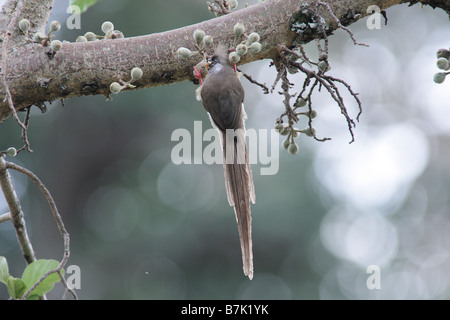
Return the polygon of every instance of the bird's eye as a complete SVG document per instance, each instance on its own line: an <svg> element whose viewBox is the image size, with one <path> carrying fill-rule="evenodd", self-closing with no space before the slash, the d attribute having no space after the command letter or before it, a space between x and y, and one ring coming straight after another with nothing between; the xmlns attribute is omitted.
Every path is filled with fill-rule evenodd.
<svg viewBox="0 0 450 320"><path fill-rule="evenodd" d="M217 56L214 56L210 58L209 57L208 62L211 62L209 63L214 64L218 62L218 60Z"/></svg>

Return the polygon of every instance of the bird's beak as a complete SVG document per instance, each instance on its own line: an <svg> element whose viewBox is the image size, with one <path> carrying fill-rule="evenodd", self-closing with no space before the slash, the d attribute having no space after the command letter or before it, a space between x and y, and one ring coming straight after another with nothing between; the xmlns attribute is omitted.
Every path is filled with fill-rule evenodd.
<svg viewBox="0 0 450 320"><path fill-rule="evenodd" d="M211 69L212 61L208 60L205 65L205 67L204 65L205 69L209 71L210 67Z"/></svg>

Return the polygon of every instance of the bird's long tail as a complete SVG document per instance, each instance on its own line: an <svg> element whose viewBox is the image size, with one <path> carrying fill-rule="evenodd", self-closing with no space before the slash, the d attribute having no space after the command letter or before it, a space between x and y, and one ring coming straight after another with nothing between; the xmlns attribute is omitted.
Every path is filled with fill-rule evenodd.
<svg viewBox="0 0 450 320"><path fill-rule="evenodd" d="M252 247L251 224L251 213L250 202L255 203L255 195L252 175L245 138L245 132L242 128L235 130L227 130L227 133L222 132L225 183L226 187L228 200L230 204L234 209L238 226L242 255L244 274L252 280L253 274L253 258Z"/></svg>

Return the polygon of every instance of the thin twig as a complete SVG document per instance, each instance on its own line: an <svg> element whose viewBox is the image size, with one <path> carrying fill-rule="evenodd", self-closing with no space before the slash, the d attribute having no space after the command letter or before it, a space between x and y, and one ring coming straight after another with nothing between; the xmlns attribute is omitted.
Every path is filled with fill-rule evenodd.
<svg viewBox="0 0 450 320"><path fill-rule="evenodd" d="M209 2L207 2L208 8L208 9L210 12L214 12L218 14L223 15L231 13L231 11L226 6L224 2L224 0L214 0L218 7L217 7Z"/></svg>
<svg viewBox="0 0 450 320"><path fill-rule="evenodd" d="M264 94L268 94L269 92L269 90L265 84L262 84L255 80L249 75L242 71L238 68L237 67L237 71L241 73L244 77L252 83L257 85L263 89Z"/></svg>
<svg viewBox="0 0 450 320"><path fill-rule="evenodd" d="M28 138L28 133L27 135L28 130L30 115L31 107L32 106L28 107L26 111L26 115L23 123L25 127L25 129L22 129L22 133L21 137L24 143L24 144L21 148L17 150L18 153L22 151L22 150L26 150L29 152L33 152L33 151L30 146L30 144Z"/></svg>
<svg viewBox="0 0 450 320"><path fill-rule="evenodd" d="M1 223L11 220L11 215L9 212L1 215L0 216L0 223Z"/></svg>
<svg viewBox="0 0 450 320"><path fill-rule="evenodd" d="M304 52L304 47L301 45L299 45L299 49L301 53L301 56L294 51L290 50L286 48L288 52L297 56L298 57L299 57L311 65L316 65L318 64L310 60L307 56L305 50Z"/></svg>
<svg viewBox="0 0 450 320"><path fill-rule="evenodd" d="M330 7L328 3L323 2L319 1L318 3L317 1L317 6L322 5L320 6L324 6L335 21L337 23L338 27L344 30L348 33L352 40L355 46L356 45L357 45L369 47L369 45L362 43L357 42L353 34L347 27L343 26L339 19L336 16Z"/></svg>
<svg viewBox="0 0 450 320"><path fill-rule="evenodd" d="M358 96L358 93L355 93L352 89L350 85L343 80L338 78L333 77L329 75L327 75L327 78L333 81L339 82L339 83L343 84L354 98L358 104L359 112L356 118L357 120L358 122L360 117L360 116L362 113L362 104Z"/></svg>
<svg viewBox="0 0 450 320"><path fill-rule="evenodd" d="M281 78L281 74L282 75L280 71L279 70L273 84L272 85L271 89L270 90L270 91L272 94L276 86ZM278 68L277 69L278 71Z"/></svg>
<svg viewBox="0 0 450 320"><path fill-rule="evenodd" d="M60 215L55 202L50 192L38 177L34 173L29 170L18 165L10 162L6 162L6 168L15 170L24 174L30 178L34 182L45 197L49 205L58 228L60 233L64 240L64 252L63 257L58 267L48 272L44 275L23 295L22 299L26 299L26 298L36 286L40 284L46 277L53 273L58 273L65 287L70 291L76 300L77 298L76 293L72 289L68 287L67 283L62 275L61 271L70 257L70 238L69 234L65 228L63 221Z"/></svg>
<svg viewBox="0 0 450 320"><path fill-rule="evenodd" d="M6 162L7 169L12 169L22 173L29 177L37 186L44 195L50 207L59 230L61 235L63 236L68 233L65 228L64 224L61 217L59 213L55 202L50 192L36 175L31 171L16 164L10 162Z"/></svg>
<svg viewBox="0 0 450 320"><path fill-rule="evenodd" d="M311 78L315 79L314 84L310 88L309 92L305 100L309 102L309 108L311 113L311 98L314 88L318 83L319 89L324 86L328 92L338 105L342 113L346 119L351 137L350 143L354 142L353 127L356 125L348 114L343 98L340 93L338 88L335 83L336 82L343 84L354 98L359 106L359 111L358 118L362 110L360 101L357 95L345 81L331 76L326 75L324 71L319 70L318 72L305 68L302 64L291 60L285 57L285 62L303 72L306 76L303 86L303 88L299 95L298 99L302 97L308 86ZM285 52L291 54L296 53L282 45L279 49L281 54ZM310 129L312 129L311 122L311 118L309 122ZM323 141L325 139L316 139L317 140Z"/></svg>

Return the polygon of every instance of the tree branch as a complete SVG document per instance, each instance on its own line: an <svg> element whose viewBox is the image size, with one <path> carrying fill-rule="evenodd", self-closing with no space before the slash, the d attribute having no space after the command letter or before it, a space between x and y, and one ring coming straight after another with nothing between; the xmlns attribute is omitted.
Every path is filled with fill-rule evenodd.
<svg viewBox="0 0 450 320"><path fill-rule="evenodd" d="M282 44L289 48L294 44L306 43L323 35L319 32L306 33L295 30L296 19L302 16L302 5L316 6L318 2L327 2L328 8L322 8L321 16L326 21L328 35L338 28L336 19L346 26L368 15L367 8L371 5L376 5L383 10L393 5L403 3L403 0L330 0L326 1L312 0L307 1L289 0L267 0L258 4L197 24L166 32L128 38L79 43L65 43L53 58L45 53L49 50L36 43L31 43L22 37L22 45L14 47L8 56L6 78L16 110L35 104L78 96L100 94L109 95L109 85L119 78L128 79L130 70L134 67L140 67L144 73L143 77L134 84L140 89L188 80L195 81L191 68L203 58L197 54L186 60L179 59L174 52L180 47L193 48L193 31L200 28L213 37L216 46L219 42L231 46L234 40L233 27L238 22L244 23L247 31L260 33L262 49L258 54L250 54L241 59L240 65L261 59L277 59L278 55L277 47ZM422 3L441 8L450 13L450 4L448 0L423 0ZM0 99L0 123L12 114L8 104ZM24 6L29 3L34 1L25 1ZM334 18L329 12L334 12Z"/></svg>
<svg viewBox="0 0 450 320"><path fill-rule="evenodd" d="M11 220L11 215L9 212L1 215L0 216L0 223L1 223Z"/></svg>
<svg viewBox="0 0 450 320"><path fill-rule="evenodd" d="M10 211L10 216L15 229L18 240L24 257L28 265L29 264L37 259L31 243L29 239L23 213L20 202L16 194L8 171L7 170L7 163L4 158L4 156L0 156L0 184L7 203Z"/></svg>
<svg viewBox="0 0 450 320"><path fill-rule="evenodd" d="M1 175L3 166L7 175L6 169L12 169L25 175L31 179L43 194L49 205L58 228L64 242L64 251L63 256L58 267L46 273L31 287L23 295L22 299L26 299L29 294L47 277L52 274L57 272L66 289L72 294L76 300L77 296L74 290L69 287L61 271L67 262L70 256L70 237L65 227L61 216L60 215L55 202L51 194L39 178L31 171L13 163L4 161L4 157L1 157L0 162L0 182L3 180Z"/></svg>

